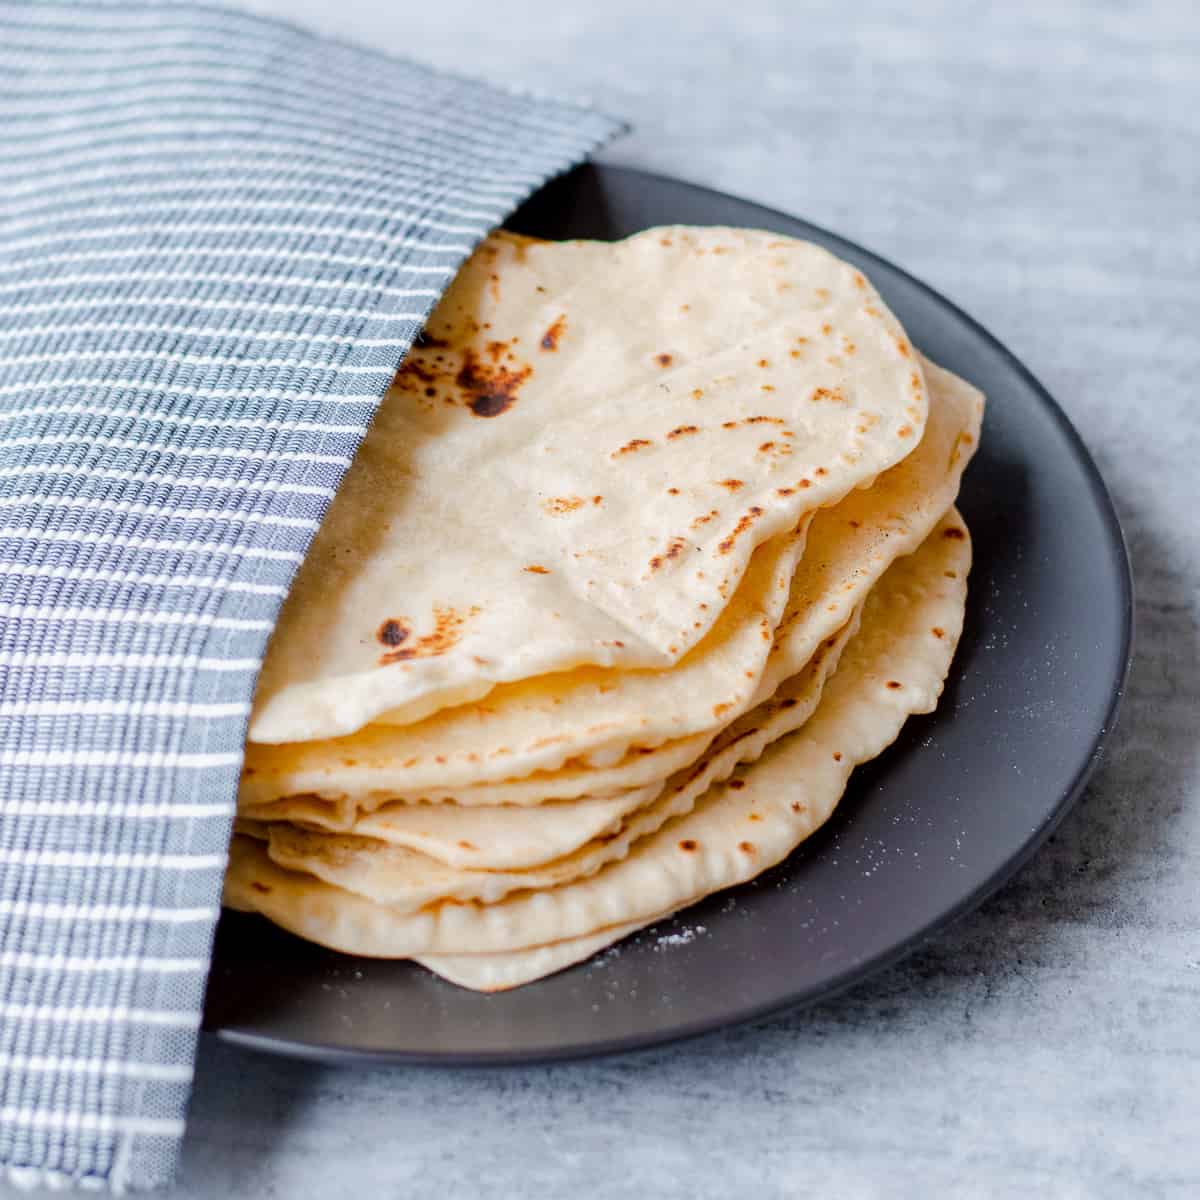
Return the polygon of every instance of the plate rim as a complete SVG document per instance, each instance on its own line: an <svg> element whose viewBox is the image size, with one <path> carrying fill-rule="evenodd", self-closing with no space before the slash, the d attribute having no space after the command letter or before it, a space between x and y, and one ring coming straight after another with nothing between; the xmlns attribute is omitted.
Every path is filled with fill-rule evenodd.
<svg viewBox="0 0 1200 1200"><path fill-rule="evenodd" d="M1095 459L1066 412L1024 362L993 333L951 299L887 257L810 220L757 201L681 177L619 164L585 162L542 185L553 186L574 175L621 176L655 187L680 186L738 204L747 204L789 222L799 221L833 244L900 276L944 312L987 343L1039 401L1068 442L1083 470L1117 569L1121 622L1118 676L1099 728L1092 736L1085 756L1055 804L1013 853L969 893L902 940L842 971L813 994L807 991L744 1006L724 1015L683 1022L669 1030L631 1034L557 1047L497 1051L487 1050L424 1052L339 1046L203 1024L201 1032L222 1042L261 1053L326 1064L488 1068L580 1061L664 1047L836 998L863 981L909 956L982 904L1019 873L1064 820L1099 767L1118 720L1134 655L1135 627L1134 581L1127 542L1115 503Z"/></svg>

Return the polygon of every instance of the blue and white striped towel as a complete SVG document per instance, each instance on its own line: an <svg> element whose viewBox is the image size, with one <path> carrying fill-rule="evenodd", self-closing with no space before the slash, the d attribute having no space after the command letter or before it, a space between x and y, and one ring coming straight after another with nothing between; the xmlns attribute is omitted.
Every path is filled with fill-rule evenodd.
<svg viewBox="0 0 1200 1200"><path fill-rule="evenodd" d="M566 168L616 131L615 123L584 110L498 91L217 7L150 0L0 3L0 1162L18 1182L146 1188L169 1180L177 1159L249 704L266 641L290 581L401 356L472 244L543 180Z"/></svg>

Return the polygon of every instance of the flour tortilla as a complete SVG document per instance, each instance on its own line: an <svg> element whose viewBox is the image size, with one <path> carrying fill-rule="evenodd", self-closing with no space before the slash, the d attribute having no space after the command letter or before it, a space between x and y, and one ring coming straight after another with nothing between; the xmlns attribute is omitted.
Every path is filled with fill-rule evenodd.
<svg viewBox="0 0 1200 1200"><path fill-rule="evenodd" d="M711 788L696 807L638 843L633 853L587 878L545 891L517 893L493 905L437 904L415 913L402 913L274 864L259 843L235 837L227 883L228 904L257 911L306 938L348 953L385 957L491 954L551 944L650 918L746 880L778 862L825 821L842 794L854 766L875 757L892 742L911 713L931 711L940 694L961 629L970 559L970 539L958 514L952 510L915 554L897 562L867 601L861 631L851 640L814 716L796 736L782 740L728 782Z"/></svg>
<svg viewBox="0 0 1200 1200"><path fill-rule="evenodd" d="M740 763L756 760L769 743L802 726L816 708L826 681L860 622L857 615L821 647L800 675L787 682L777 695L738 720L715 740L698 762L669 779L653 804L631 811L604 836L585 839L583 821L574 823L575 841L570 853L552 860L548 856L529 869L514 871L448 868L440 855L413 853L409 839L401 840L372 817L365 818L355 831L369 836L338 836L302 830L280 822L268 826L269 855L278 865L305 873L397 911L412 912L438 900L497 902L514 891L552 888L588 876L623 857L669 820L690 811L710 787L728 778ZM460 815L462 828L479 842L479 857L498 858L497 847L505 848L515 832L532 826L534 833L549 809L563 826L571 827L571 810L579 801L530 809L508 809L508 828L471 828L473 820L498 810L439 808L432 811ZM394 806L401 817L412 814L412 807Z"/></svg>
<svg viewBox="0 0 1200 1200"><path fill-rule="evenodd" d="M775 625L782 619L809 523L807 516L798 528L773 539L756 552L739 589L706 640L674 668L631 671L587 667L508 685L481 701L442 711L414 725L401 727L373 724L345 738L274 746L248 745L240 790L243 810L293 795L350 796L366 811L396 796L398 783L444 787L490 779L518 778L536 768L557 769L565 760L588 754L594 767L615 766L629 751L632 741L651 746L667 741L673 731L717 730L747 708L767 663Z"/></svg>
<svg viewBox="0 0 1200 1200"><path fill-rule="evenodd" d="M605 796L654 783L696 759L723 724L776 691L781 681L801 670L818 645L840 627L893 560L917 548L958 493L961 476L977 445L983 409L983 395L960 378L926 361L931 401L926 432L915 452L865 489L814 517L780 617L768 602L765 615L778 626L769 643L742 591L774 595L788 564L778 559L766 587L756 582L759 562L771 549L761 548L737 598L710 636L670 672L613 672L593 668L500 687L481 703L460 707L403 730L372 726L353 737L298 746L248 747L240 810L255 816L267 804L276 818L288 817L287 796L301 796L310 812L316 796L330 802L326 826L349 830L357 814L395 800L451 801L461 805L537 804L582 796Z"/></svg>
<svg viewBox="0 0 1200 1200"><path fill-rule="evenodd" d="M331 845L330 833L353 833L344 844L363 842L406 848L450 867L474 871L517 871L561 858L589 841L619 830L628 816L654 802L663 790L664 781L610 797L586 798L528 808L512 806L480 807L392 804L356 817L349 825L327 820L328 807L318 799L296 798L288 807L288 819L271 818L270 827L277 835L300 835L306 826L313 844ZM254 811L264 815L271 813L269 808ZM292 845L299 845L298 836L292 836Z"/></svg>
<svg viewBox="0 0 1200 1200"><path fill-rule="evenodd" d="M918 444L926 419L925 381L901 327L860 272L818 247L774 234L742 230L669 228L648 231L621 242L538 243L501 233L489 237L454 280L386 396L297 577L270 645L250 724L250 740L273 743L343 736L386 714L404 724L483 695L494 685L588 664L629 668L671 666L706 636L735 592L755 548L895 464Z"/></svg>
<svg viewBox="0 0 1200 1200"><path fill-rule="evenodd" d="M581 962L649 925L668 918L672 913L663 913L649 919L612 926L585 937L570 939L547 945L496 954L478 954L419 956L415 961L449 982L471 990L489 992L508 990L556 973Z"/></svg>

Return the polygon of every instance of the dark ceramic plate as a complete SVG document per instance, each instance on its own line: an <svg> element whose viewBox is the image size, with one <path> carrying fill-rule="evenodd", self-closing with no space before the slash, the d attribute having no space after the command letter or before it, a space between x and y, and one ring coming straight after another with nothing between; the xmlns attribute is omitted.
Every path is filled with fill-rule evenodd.
<svg viewBox="0 0 1200 1200"><path fill-rule="evenodd" d="M360 1059L447 1063L520 1062L625 1050L679 1038L828 996L897 960L1008 880L1051 832L1081 791L1115 715L1131 649L1131 580L1118 520L1089 454L1057 406L1022 365L975 322L920 282L861 248L797 219L688 184L627 170L592 165L543 188L510 222L516 230L546 237L620 238L650 226L675 223L760 227L813 240L864 268L921 350L985 390L989 401L982 443L959 500L975 540L975 554L965 632L938 712L910 721L898 742L877 761L858 771L829 825L784 863L749 885L715 897L634 937L613 954L513 992L488 997L459 989L408 963L351 959L305 943L252 916L226 913L219 928L204 1025L223 1039L281 1053L333 1060Z"/></svg>

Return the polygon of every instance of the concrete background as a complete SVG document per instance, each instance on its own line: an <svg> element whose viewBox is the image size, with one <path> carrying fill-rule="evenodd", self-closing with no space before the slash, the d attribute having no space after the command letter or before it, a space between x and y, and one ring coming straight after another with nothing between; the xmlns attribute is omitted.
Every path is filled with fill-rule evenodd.
<svg viewBox="0 0 1200 1200"><path fill-rule="evenodd" d="M364 0L256 0L252 7L465 72L582 98L633 121L637 129L603 156L714 186L802 215L878 250L950 296L1006 342L1063 404L1094 452L1122 514L1138 581L1138 652L1119 730L1104 769L1060 831L1011 885L922 953L831 1004L667 1050L596 1063L497 1071L343 1070L254 1057L203 1041L178 1196L198 1200L244 1197L701 1197L726 1195L852 1197L1180 1197L1200 1195L1200 520L1200 395L1200 71L1200 15L1192 2L1013 5L871 0L839 5L765 2L609 3L389 4Z"/></svg>

